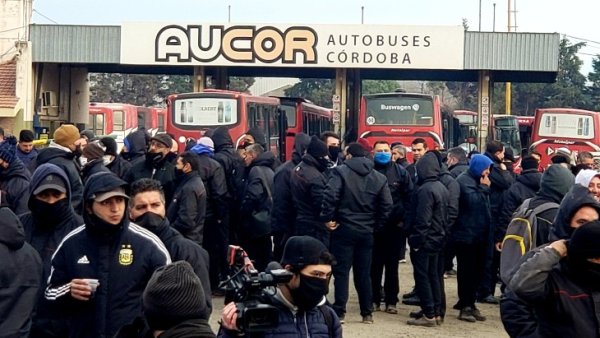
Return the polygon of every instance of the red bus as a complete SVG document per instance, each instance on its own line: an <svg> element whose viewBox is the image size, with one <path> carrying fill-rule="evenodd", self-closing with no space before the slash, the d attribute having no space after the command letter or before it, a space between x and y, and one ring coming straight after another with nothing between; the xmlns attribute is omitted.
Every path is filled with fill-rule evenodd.
<svg viewBox="0 0 600 338"><path fill-rule="evenodd" d="M422 138L426 140L429 149L444 148L440 102L439 97L430 95L399 92L381 94L365 95L361 98L360 109L358 119L358 133L359 137L367 138L372 145L379 140L384 140L388 142L400 142L410 149L410 145L415 138ZM407 156L412 160L412 153Z"/></svg>
<svg viewBox="0 0 600 338"><path fill-rule="evenodd" d="M165 131L165 121L166 109L157 107L147 107L135 106L130 104L114 103L91 103L89 107L89 124L86 128L93 131L95 135L106 135L117 134L124 137L136 128L144 127L151 135Z"/></svg>
<svg viewBox="0 0 600 338"><path fill-rule="evenodd" d="M211 89L207 89L202 92L170 95L167 99L167 116L166 131L173 134L178 142L180 149L184 149L186 139L190 137L196 139L202 136L206 130L224 126L228 127L235 146L240 142L245 132L252 127L258 127L262 129L272 151L279 157L280 142L283 138L283 115L279 113L279 99L272 97L261 97L233 91Z"/></svg>
<svg viewBox="0 0 600 338"><path fill-rule="evenodd" d="M600 163L600 113L598 112L568 108L541 108L536 110L535 120L530 149L532 151L537 151L542 155L540 163L542 167L546 167L551 163L550 159L558 148L568 148L573 154L575 158L579 151L587 151L593 153L596 166Z"/></svg>
<svg viewBox="0 0 600 338"><path fill-rule="evenodd" d="M517 116L518 126L519 124L519 130L521 142L524 147L528 147L530 145L531 141L532 132L535 120L534 116Z"/></svg>
<svg viewBox="0 0 600 338"><path fill-rule="evenodd" d="M285 159L290 160L293 149L295 136L301 132L311 136L315 135L319 136L324 131L333 130L332 113L330 109L318 106L303 98L279 97L281 110L285 113L287 124L285 143Z"/></svg>

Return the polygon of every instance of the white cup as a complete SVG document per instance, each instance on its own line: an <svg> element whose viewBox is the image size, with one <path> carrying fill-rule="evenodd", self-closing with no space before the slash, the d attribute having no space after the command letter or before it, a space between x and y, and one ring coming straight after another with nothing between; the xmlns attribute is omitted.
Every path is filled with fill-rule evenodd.
<svg viewBox="0 0 600 338"><path fill-rule="evenodd" d="M91 297L93 297L95 292L96 292L97 288L99 284L99 283L98 279L84 279L88 284L91 288Z"/></svg>

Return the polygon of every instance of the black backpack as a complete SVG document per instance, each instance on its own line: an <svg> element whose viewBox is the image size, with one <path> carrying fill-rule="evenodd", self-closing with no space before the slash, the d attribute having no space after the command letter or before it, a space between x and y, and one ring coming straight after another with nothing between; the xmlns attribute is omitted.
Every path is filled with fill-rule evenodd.
<svg viewBox="0 0 600 338"><path fill-rule="evenodd" d="M537 216L542 213L552 209L557 209L559 205L553 202L547 202L540 205L535 208L530 208L531 198L525 200L513 214L513 216L507 228L506 234L503 240L502 245L500 268L500 276L502 281L506 284L508 284L511 272L518 264L521 258L529 251L537 246L536 240L537 236Z"/></svg>

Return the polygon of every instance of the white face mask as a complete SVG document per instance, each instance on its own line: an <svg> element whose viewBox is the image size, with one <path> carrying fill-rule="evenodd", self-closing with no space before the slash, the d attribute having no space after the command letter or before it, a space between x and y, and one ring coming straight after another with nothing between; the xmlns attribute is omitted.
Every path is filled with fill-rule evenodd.
<svg viewBox="0 0 600 338"><path fill-rule="evenodd" d="M82 156L80 156L79 159L80 164L82 167L86 165L88 163L88 159L86 157Z"/></svg>
<svg viewBox="0 0 600 338"><path fill-rule="evenodd" d="M101 158L103 159L103 163L105 166L111 163L114 159L115 158L111 155L105 155Z"/></svg>

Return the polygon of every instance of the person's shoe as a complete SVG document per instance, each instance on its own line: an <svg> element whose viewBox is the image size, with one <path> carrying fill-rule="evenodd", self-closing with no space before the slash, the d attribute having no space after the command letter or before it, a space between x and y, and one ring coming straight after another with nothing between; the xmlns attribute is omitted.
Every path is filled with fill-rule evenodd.
<svg viewBox="0 0 600 338"><path fill-rule="evenodd" d="M420 305L420 301L419 297L415 295L414 297L408 298L404 298L402 301L403 304L413 306L418 306Z"/></svg>
<svg viewBox="0 0 600 338"><path fill-rule="evenodd" d="M457 310L461 310L462 308L462 307L459 303L455 303L457 304L453 305L453 309Z"/></svg>
<svg viewBox="0 0 600 338"><path fill-rule="evenodd" d="M402 297L403 299L407 298L411 298L416 296L417 294L415 288L413 288L411 292L405 294L404 293Z"/></svg>
<svg viewBox="0 0 600 338"><path fill-rule="evenodd" d="M466 307L461 310L459 315L458 318L460 320L473 323L477 321L477 320L473 315L473 308L469 307Z"/></svg>
<svg viewBox="0 0 600 338"><path fill-rule="evenodd" d="M412 318L418 319L419 318L423 316L423 314L422 310L417 310L419 311L412 311L409 313L409 317Z"/></svg>
<svg viewBox="0 0 600 338"><path fill-rule="evenodd" d="M364 315L366 316L362 316L362 323L365 324L372 324L374 323L373 316L371 315Z"/></svg>
<svg viewBox="0 0 600 338"><path fill-rule="evenodd" d="M448 277L448 276L445 272L443 275L443 279L447 279Z"/></svg>
<svg viewBox="0 0 600 338"><path fill-rule="evenodd" d="M405 259L400 259L399 262L401 264L406 264L407 262L407 260Z"/></svg>
<svg viewBox="0 0 600 338"><path fill-rule="evenodd" d="M444 317L440 316L436 316L435 319L436 325L440 326L442 325L444 321Z"/></svg>
<svg viewBox="0 0 600 338"><path fill-rule="evenodd" d="M396 305L387 304L385 308L385 312L391 314L397 314L398 312Z"/></svg>
<svg viewBox="0 0 600 338"><path fill-rule="evenodd" d="M499 299L493 296L494 295L490 295L486 297L478 300L479 303L483 303L487 304L498 305L499 303Z"/></svg>
<svg viewBox="0 0 600 338"><path fill-rule="evenodd" d="M342 314L338 316L340 323L340 324L344 324L345 322L345 314Z"/></svg>
<svg viewBox="0 0 600 338"><path fill-rule="evenodd" d="M456 276L457 274L456 270L452 269L453 270L449 270L445 272L446 275L451 276Z"/></svg>
<svg viewBox="0 0 600 338"><path fill-rule="evenodd" d="M381 305L377 303L374 303L373 307L373 311L376 312L380 312L381 310Z"/></svg>
<svg viewBox="0 0 600 338"><path fill-rule="evenodd" d="M429 327L433 327L437 326L435 318L427 318L426 316L422 316L422 317L409 320L407 322L408 325L418 326Z"/></svg>
<svg viewBox="0 0 600 338"><path fill-rule="evenodd" d="M481 314L480 310L476 308L473 308L472 314L474 318L478 321L486 321L487 318Z"/></svg>

